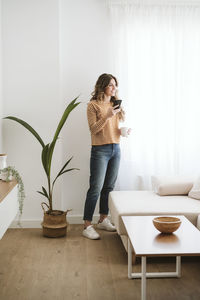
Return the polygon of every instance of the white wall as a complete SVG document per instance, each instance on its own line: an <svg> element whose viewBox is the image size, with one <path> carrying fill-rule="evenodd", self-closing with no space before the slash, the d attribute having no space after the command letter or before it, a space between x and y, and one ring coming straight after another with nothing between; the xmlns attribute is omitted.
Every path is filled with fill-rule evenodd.
<svg viewBox="0 0 200 300"><path fill-rule="evenodd" d="M91 93L99 75L106 72L112 72L111 67L111 49L112 51L110 36L111 26L105 1L93 0L86 0L65 1L61 1L61 20L60 24L61 34L61 61L62 83L62 99L70 100L80 94L80 101L82 102L76 110L72 114L70 120L63 136L63 153L64 157L70 155L75 156L71 165L80 168L80 170L67 175L63 179L63 205L64 209L68 208L72 208L73 210L70 216L78 217L74 221L82 219L84 203L89 181L90 136L86 116L86 109L87 103L91 97ZM97 207L96 212L99 212Z"/></svg>
<svg viewBox="0 0 200 300"><path fill-rule="evenodd" d="M88 102L96 80L101 73L112 72L111 64L113 51L110 38L110 22L105 1L95 0L59 0L2 0L3 23L3 58L4 116L14 115L27 121L44 137L45 142L49 142L61 115L67 103L80 94L79 99L82 103L71 113L64 129L57 148L56 158L54 166L57 171L69 157L74 156L70 166L80 168L80 170L65 174L57 184L57 188L54 197L57 201L55 209L73 209L68 218L69 222L82 222L83 207L88 186L89 174L90 139L86 115L86 103ZM26 192L26 197L22 222L28 226L39 224L42 214L40 204L43 199L36 191L40 188L41 184L46 185L45 176L40 161L40 145L25 129L13 121L3 120L3 138L4 151L8 153L8 163L15 166L23 176Z"/></svg>
<svg viewBox="0 0 200 300"><path fill-rule="evenodd" d="M13 115L25 120L33 126L43 138L46 143L50 141L54 132L60 113L59 74L59 18L58 1L54 0L3 0L2 4L3 58L3 86L4 116ZM14 165L20 173L24 181L25 187L26 197L23 216L23 220L36 220L42 218L42 212L40 204L43 199L36 191L40 189L41 185L46 185L46 179L40 162L41 146L33 136L20 125L10 120L3 120L3 142L4 150L8 155L7 161L9 165ZM60 199L59 190L57 199Z"/></svg>

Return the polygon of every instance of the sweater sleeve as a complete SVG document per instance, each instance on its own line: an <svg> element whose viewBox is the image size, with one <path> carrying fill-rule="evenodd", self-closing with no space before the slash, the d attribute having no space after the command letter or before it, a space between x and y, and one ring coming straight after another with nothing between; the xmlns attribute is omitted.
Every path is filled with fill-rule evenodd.
<svg viewBox="0 0 200 300"><path fill-rule="evenodd" d="M104 127L107 122L107 119L106 119L102 117L102 118L98 120L97 117L97 112L95 108L91 102L90 102L87 107L87 115L89 127L92 134L95 134L101 131Z"/></svg>

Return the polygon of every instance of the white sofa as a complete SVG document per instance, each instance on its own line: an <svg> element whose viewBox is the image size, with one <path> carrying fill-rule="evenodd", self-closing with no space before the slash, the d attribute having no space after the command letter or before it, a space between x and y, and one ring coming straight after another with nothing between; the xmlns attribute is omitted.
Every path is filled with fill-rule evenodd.
<svg viewBox="0 0 200 300"><path fill-rule="evenodd" d="M117 231L121 238L126 250L127 250L127 236L125 228L122 221L121 216L160 215L183 215L196 226L197 226L200 231L200 200L194 199L186 195L168 195L162 196L158 194L153 191L112 191L109 195L109 206L111 218L112 222L115 224Z"/></svg>

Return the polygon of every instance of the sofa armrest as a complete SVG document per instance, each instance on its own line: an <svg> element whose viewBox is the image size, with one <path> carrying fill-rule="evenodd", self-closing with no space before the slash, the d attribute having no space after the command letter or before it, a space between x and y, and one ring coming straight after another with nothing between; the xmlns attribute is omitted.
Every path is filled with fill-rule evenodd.
<svg viewBox="0 0 200 300"><path fill-rule="evenodd" d="M200 215L198 215L197 222L197 227L200 231Z"/></svg>

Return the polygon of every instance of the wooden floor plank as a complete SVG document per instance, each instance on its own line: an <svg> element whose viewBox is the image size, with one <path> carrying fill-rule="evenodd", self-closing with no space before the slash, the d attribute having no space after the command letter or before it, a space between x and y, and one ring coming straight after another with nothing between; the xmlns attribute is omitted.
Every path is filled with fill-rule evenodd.
<svg viewBox="0 0 200 300"><path fill-rule="evenodd" d="M106 300L115 299L115 291L113 285L113 279L110 272L110 267L108 263L109 258L109 254L107 246L103 237L102 239L93 241L88 239L86 241L86 262L87 282L88 300L92 300L94 299L99 300L103 299ZM98 232L101 234L101 231Z"/></svg>
<svg viewBox="0 0 200 300"><path fill-rule="evenodd" d="M0 300L34 300L38 299L47 300L69 300L73 299L78 300L132 300L140 300L140 295L141 283L140 279L130 280L127 277L127 254L117 233L98 231L101 236L100 240L93 241L82 237L82 225L70 225L68 231L67 237L56 239L51 239L43 237L40 229L9 229L0 242ZM148 300L174 300L178 299L185 300L200 300L200 258L196 257L182 257L182 276L179 280L174 278L168 279L147 279L147 290ZM149 258L147 261L149 271L170 271L175 269L175 262L174 258L168 258ZM136 272L140 272L140 260L138 259L134 269Z"/></svg>

